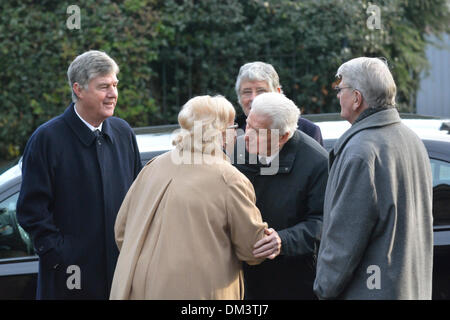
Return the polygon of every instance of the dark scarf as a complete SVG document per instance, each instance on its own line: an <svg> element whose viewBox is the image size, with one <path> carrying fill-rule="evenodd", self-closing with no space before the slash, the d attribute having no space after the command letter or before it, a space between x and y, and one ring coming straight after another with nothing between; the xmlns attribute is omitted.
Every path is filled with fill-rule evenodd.
<svg viewBox="0 0 450 320"><path fill-rule="evenodd" d="M384 110L391 108L394 108L391 106L381 106L383 107L379 107L369 108L363 111L358 117L353 124L353 125L358 122L371 115Z"/></svg>

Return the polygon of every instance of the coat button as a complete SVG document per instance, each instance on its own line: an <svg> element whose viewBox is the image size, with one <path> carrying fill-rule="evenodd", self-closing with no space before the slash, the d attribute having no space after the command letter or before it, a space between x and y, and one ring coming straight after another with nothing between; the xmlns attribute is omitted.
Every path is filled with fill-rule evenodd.
<svg viewBox="0 0 450 320"><path fill-rule="evenodd" d="M44 250L44 246L40 246L38 249L39 252L42 252Z"/></svg>

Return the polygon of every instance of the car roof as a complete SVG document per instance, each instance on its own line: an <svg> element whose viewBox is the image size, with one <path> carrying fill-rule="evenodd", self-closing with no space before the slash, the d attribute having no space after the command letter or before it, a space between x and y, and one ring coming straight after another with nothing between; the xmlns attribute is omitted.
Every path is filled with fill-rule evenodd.
<svg viewBox="0 0 450 320"><path fill-rule="evenodd" d="M450 133L446 130L441 130L444 124L450 122L450 119L414 119L408 118L406 119L402 119L402 122L417 134L424 143L431 157L447 161L450 161ZM343 120L337 121L319 121L314 123L321 128L322 135L326 149L331 149L337 139L347 130L351 127L350 123Z"/></svg>
<svg viewBox="0 0 450 320"><path fill-rule="evenodd" d="M450 162L450 140L444 141L438 140L422 139L423 142L426 147L429 154L429 157L432 158L445 161Z"/></svg>
<svg viewBox="0 0 450 320"><path fill-rule="evenodd" d="M179 125L164 125L160 126L156 126L136 128L134 129L140 153L149 153L161 151L165 151L169 150L173 148L172 141L175 135L179 129Z"/></svg>
<svg viewBox="0 0 450 320"><path fill-rule="evenodd" d="M6 190L18 183L21 179L21 167L20 165L21 163L19 159L19 163L13 166L1 174L0 175L0 187L2 187L2 191L1 189L0 192L1 194L3 189Z"/></svg>
<svg viewBox="0 0 450 320"><path fill-rule="evenodd" d="M443 119L406 114L400 114L402 118L402 122L414 131L421 138L428 150L430 157L446 161L450 161L450 135L448 131L444 130L440 130L445 123L450 123L450 119ZM149 160L154 156L163 152L173 149L172 141L180 127L176 124L135 128L136 137L139 149L143 160ZM329 149L333 146L335 142L344 132L350 128L350 123L340 118L339 114L335 113L331 114L307 115L305 117L315 122L321 129L325 147ZM0 175L0 186L6 183L10 183L20 178L21 172L19 163Z"/></svg>
<svg viewBox="0 0 450 320"><path fill-rule="evenodd" d="M139 148L141 152L147 152L165 150L169 150L173 148L172 141L180 125L168 125L136 128L135 131L137 137ZM450 141L450 134L445 130L440 130L444 123L450 123L450 119L442 119L417 115L407 114L401 113L402 122L414 131L421 139ZM350 128L351 124L343 119L336 113L328 114L306 115L304 117L312 121L321 128L323 140L327 140L338 139L344 132Z"/></svg>
<svg viewBox="0 0 450 320"><path fill-rule="evenodd" d="M445 130L440 130L444 123L450 122L450 119L402 119L402 123L403 123L411 129L422 139L437 140L446 141L450 141L450 134ZM335 120L333 121L319 121L314 123L321 128L323 139L337 139L347 130L352 126L348 121L340 120Z"/></svg>
<svg viewBox="0 0 450 320"><path fill-rule="evenodd" d="M444 123L450 122L450 119L442 119L427 117L416 116L409 114L401 114L402 122L416 133L421 138L428 150L431 157L446 161L450 161L450 134L445 130L440 130ZM156 154L173 149L172 141L180 126L177 125L164 125L166 126L147 127L135 129L139 148L142 154L143 159L147 160L152 158ZM337 139L347 130L351 127L350 123L340 118L339 114L322 114L315 117L308 117L316 123L321 129L324 145L327 150L331 149Z"/></svg>

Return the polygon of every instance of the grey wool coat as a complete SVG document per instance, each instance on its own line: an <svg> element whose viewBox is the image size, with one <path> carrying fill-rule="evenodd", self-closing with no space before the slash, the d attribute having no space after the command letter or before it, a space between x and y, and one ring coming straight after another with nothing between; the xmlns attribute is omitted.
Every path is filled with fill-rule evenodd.
<svg viewBox="0 0 450 320"><path fill-rule="evenodd" d="M355 123L336 143L330 154L329 165L330 169L325 198L322 240L320 245L314 289L317 296L322 299L431 299L432 289L433 236L432 229L432 175L427 153L421 140L408 128L402 124L397 110L393 108L375 113Z"/></svg>

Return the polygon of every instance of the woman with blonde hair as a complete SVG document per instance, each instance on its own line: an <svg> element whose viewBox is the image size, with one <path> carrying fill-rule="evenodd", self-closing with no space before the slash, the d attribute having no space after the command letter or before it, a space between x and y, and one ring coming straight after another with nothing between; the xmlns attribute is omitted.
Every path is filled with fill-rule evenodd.
<svg viewBox="0 0 450 320"><path fill-rule="evenodd" d="M233 106L223 97L200 96L191 99L185 104L178 117L181 128L174 140L175 149L151 160L143 169L130 189L119 211L115 227L116 240L120 253L114 277L110 299L242 299L244 294L241 260L251 264L259 264L262 260L254 257L252 253L254 244L263 237L267 224L262 222L261 215L255 204L254 189L246 177L233 167L222 150L227 129L232 127L235 114Z"/></svg>

